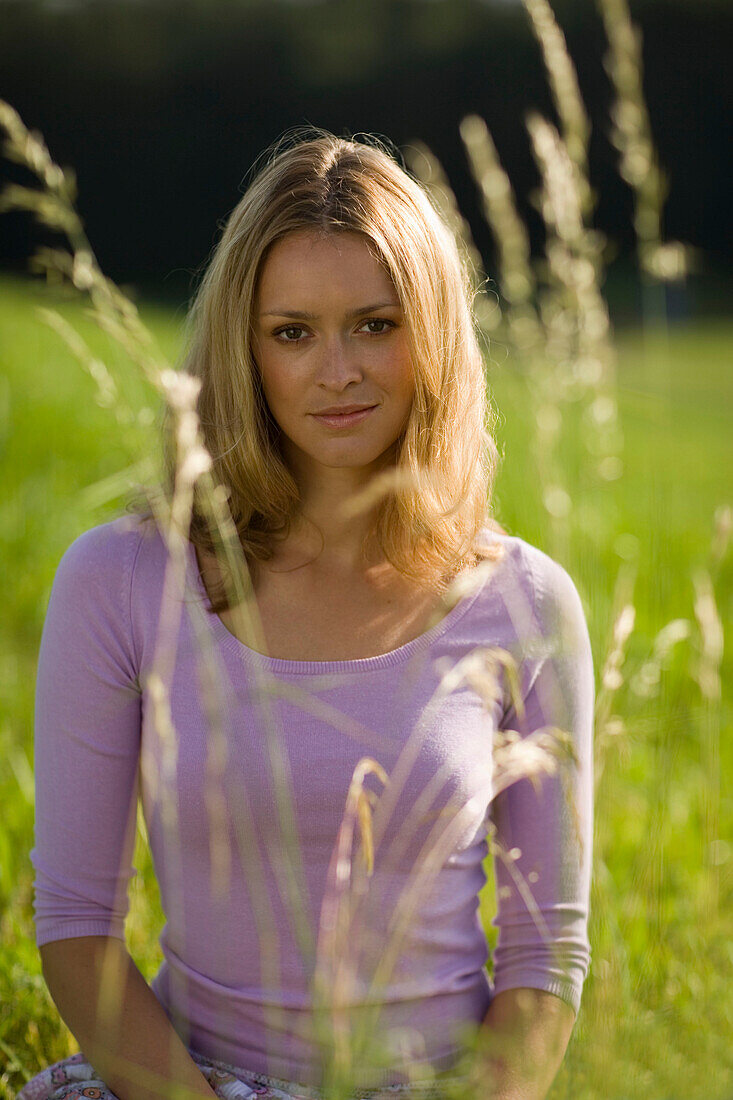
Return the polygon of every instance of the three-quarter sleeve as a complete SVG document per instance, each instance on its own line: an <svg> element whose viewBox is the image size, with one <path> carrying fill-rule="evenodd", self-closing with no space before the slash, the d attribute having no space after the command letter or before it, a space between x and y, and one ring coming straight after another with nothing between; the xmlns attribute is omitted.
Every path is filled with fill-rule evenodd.
<svg viewBox="0 0 733 1100"><path fill-rule="evenodd" d="M490 814L499 844L509 859L494 855L498 937L494 957L494 992L526 986L555 994L577 1010L590 961L588 927L591 862L592 857L594 673L590 641L580 596L567 571L546 555L535 549L527 558L527 574L531 582L532 606L528 615L517 610L521 636L520 681L525 714L521 718L510 701L505 709L500 728L518 731L523 738L543 728L558 727L570 734L576 763L563 763L555 776L540 775L538 791L528 778L520 779L495 797Z"/></svg>
<svg viewBox="0 0 733 1100"><path fill-rule="evenodd" d="M130 612L132 574L141 537L118 520L87 532L70 545L57 568L44 624L37 670L35 714L35 844L30 856L35 870L35 916L37 944L88 935L113 935L123 939L134 843L141 712Z"/></svg>

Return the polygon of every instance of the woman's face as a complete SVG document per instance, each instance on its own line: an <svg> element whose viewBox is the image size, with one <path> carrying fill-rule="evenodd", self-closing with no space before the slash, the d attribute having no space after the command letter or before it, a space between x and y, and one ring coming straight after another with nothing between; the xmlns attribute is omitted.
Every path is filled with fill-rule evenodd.
<svg viewBox="0 0 733 1100"><path fill-rule="evenodd" d="M326 235L306 230L291 233L273 244L261 269L254 305L254 353L260 369L264 393L271 412L282 431L283 454L292 466L307 477L318 473L318 467L380 468L378 460L395 442L407 423L414 392L414 375L403 314L394 285L360 233L343 232ZM352 422L329 423L317 415L327 409L354 405L374 407L367 415Z"/></svg>

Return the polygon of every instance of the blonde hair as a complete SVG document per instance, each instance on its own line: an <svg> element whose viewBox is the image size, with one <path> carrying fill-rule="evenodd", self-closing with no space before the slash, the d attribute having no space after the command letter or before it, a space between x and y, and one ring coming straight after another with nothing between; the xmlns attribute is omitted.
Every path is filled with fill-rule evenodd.
<svg viewBox="0 0 733 1100"><path fill-rule="evenodd" d="M494 554L496 546L482 547L478 536L482 526L502 530L488 515L498 450L491 432L495 415L488 399L483 359L474 327L472 277L452 235L421 186L399 164L394 153L376 138L346 139L313 127L288 133L260 157L261 166L229 216L191 306L187 323L189 344L182 367L202 381L198 407L204 441L213 459L214 480L226 487L230 510L248 563L271 559L275 542L286 537L300 505L298 487L280 452L278 427L268 409L252 349L253 307L258 277L269 248L289 233L307 228L328 233L355 232L364 236L392 279L402 307L414 365L415 383L413 407L396 447L396 468L409 474L408 487L389 487L375 508L371 535L394 568L421 584L443 590L443 578ZM190 538L196 546L211 553L216 544L201 509L195 501ZM215 611L227 606L223 593L217 595Z"/></svg>

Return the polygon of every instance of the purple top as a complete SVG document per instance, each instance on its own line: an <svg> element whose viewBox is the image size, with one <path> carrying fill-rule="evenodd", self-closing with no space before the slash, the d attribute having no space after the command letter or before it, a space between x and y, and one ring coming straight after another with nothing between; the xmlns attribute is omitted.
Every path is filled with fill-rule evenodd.
<svg viewBox="0 0 733 1100"><path fill-rule="evenodd" d="M482 532L503 545L503 559L430 630L392 652L344 661L291 661L263 656L237 640L208 608L192 545L186 544L185 590L168 571L165 600L166 545L154 526L125 516L82 534L65 553L55 577L40 648L36 705L36 828L34 852L37 943L102 933L123 938L133 846L136 798L140 795L167 923L160 938L164 961L151 986L183 1040L205 1056L294 1081L318 1085L323 1036L312 1001L317 988L337 991L353 1031L379 1040L388 1054L366 1083L402 1082L402 1058L450 1070L472 1028L480 1026L495 992L522 986L548 991L578 1008L590 957L587 929L592 836L593 659L581 599L566 570L519 537ZM491 768L496 730L517 730L522 739L549 725L570 732L577 761L533 783L525 778L499 791L500 772ZM493 982L486 968L489 951L478 908L491 821L508 858L494 857L498 910ZM379 762L390 781L368 773L361 804L373 813L373 872L368 874L357 813L344 816L353 771L364 756ZM508 679L498 664L492 692L476 679L476 661L496 646L516 658L523 707L511 705Z"/></svg>

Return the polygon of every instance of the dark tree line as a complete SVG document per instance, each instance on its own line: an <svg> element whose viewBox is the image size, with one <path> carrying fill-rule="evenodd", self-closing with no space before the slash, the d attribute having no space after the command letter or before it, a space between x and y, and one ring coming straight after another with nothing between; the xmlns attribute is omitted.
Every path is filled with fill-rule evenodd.
<svg viewBox="0 0 733 1100"><path fill-rule="evenodd" d="M191 274L208 256L220 222L237 201L250 165L265 146L291 126L312 122L336 131L377 131L401 146L418 137L428 143L443 162L487 262L491 262L491 240L483 222L458 133L458 121L470 111L485 117L518 193L537 248L541 246L541 224L527 197L539 182L523 120L530 107L553 114L540 54L521 4L502 0L91 0L51 4L30 0L0 0L0 94L17 108L28 125L42 130L54 158L78 173L80 210L103 268L117 280L163 283L175 294L187 294ZM687 241L723 263L730 258L730 90L726 77L733 26L733 6L723 0L631 0L632 15L644 34L645 90L661 161L672 182L665 217L666 236ZM608 140L611 89L602 61L606 41L593 0L555 0L554 9L565 31L592 121L591 176L600 200L595 223L625 251L631 251L631 197L616 171L616 154ZM0 266L22 268L40 233L23 216L5 216L1 224ZM22 179L22 171L4 162L0 171L5 178Z"/></svg>

